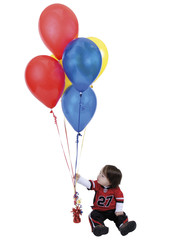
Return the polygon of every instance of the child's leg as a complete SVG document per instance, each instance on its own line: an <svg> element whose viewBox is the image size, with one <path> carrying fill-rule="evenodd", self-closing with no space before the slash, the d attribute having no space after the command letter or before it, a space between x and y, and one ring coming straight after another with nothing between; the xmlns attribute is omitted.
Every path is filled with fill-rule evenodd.
<svg viewBox="0 0 192 240"><path fill-rule="evenodd" d="M104 224L104 220L105 222L106 218L102 212L94 210L93 210L89 216L89 218L90 224L92 228L92 232L95 234L93 235L100 236L104 234L107 234L108 233L108 229Z"/></svg>
<svg viewBox="0 0 192 240"><path fill-rule="evenodd" d="M123 215L117 216L116 215L115 221L114 221L117 227L123 236L128 234L130 232L134 231L136 227L136 222L134 221L128 221L128 218L126 214L124 213Z"/></svg>
<svg viewBox="0 0 192 240"><path fill-rule="evenodd" d="M128 218L126 214L124 213L125 214L121 215L115 217L115 221L114 221L118 229L120 227L127 222L128 222Z"/></svg>

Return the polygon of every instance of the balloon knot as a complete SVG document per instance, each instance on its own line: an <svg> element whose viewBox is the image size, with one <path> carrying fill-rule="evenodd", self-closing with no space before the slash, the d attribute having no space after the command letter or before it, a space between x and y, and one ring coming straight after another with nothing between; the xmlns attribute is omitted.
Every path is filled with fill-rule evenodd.
<svg viewBox="0 0 192 240"><path fill-rule="evenodd" d="M56 126L57 124L57 118L52 110L49 112L52 113L55 121Z"/></svg>
<svg viewBox="0 0 192 240"><path fill-rule="evenodd" d="M76 139L76 143L80 142L79 141L79 136L82 136L80 132L78 132L77 135Z"/></svg>

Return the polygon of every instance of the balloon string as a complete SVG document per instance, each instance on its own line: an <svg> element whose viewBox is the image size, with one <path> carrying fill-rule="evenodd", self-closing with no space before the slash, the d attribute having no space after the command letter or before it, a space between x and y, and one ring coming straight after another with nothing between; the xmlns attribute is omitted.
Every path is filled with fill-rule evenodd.
<svg viewBox="0 0 192 240"><path fill-rule="evenodd" d="M69 157L71 168L73 178L74 177L74 173L72 163L70 151L69 143L67 130L65 118L64 119L64 125L65 133L67 144ZM73 184L74 186L74 181Z"/></svg>
<svg viewBox="0 0 192 240"><path fill-rule="evenodd" d="M80 118L81 108L81 104L82 92L80 92L79 108L78 119L78 133L76 139L76 155L75 170L75 181L74 188L76 193L76 181L77 183L76 176L77 167L78 159L78 148L79 140L79 136L83 136L80 134Z"/></svg>
<svg viewBox="0 0 192 240"><path fill-rule="evenodd" d="M80 162L83 148L84 144L84 140L86 131L86 128L85 128L82 139L81 147L80 154L78 162ZM77 172L79 172L79 168L80 164L78 164L78 167Z"/></svg>
<svg viewBox="0 0 192 240"><path fill-rule="evenodd" d="M61 139L61 137L58 125L57 120L57 118L54 113L52 109L50 112L51 113L52 113L54 118L58 133L60 139L60 143L63 151L64 156L68 169L70 173L70 176L71 174L70 167L69 166L66 155L64 149ZM73 175L72 177L71 175L72 183L73 184L74 184L73 181Z"/></svg>
<svg viewBox="0 0 192 240"><path fill-rule="evenodd" d="M76 181L77 183L76 176L77 165L78 159L78 150L79 140L79 136L82 136L79 132L76 137L76 155L75 170L75 179L74 190L76 194Z"/></svg>

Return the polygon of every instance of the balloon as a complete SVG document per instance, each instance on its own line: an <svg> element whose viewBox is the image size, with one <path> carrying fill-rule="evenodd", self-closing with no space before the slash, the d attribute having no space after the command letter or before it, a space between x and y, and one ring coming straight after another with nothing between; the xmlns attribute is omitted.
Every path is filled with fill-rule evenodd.
<svg viewBox="0 0 192 240"><path fill-rule="evenodd" d="M70 42L78 36L78 21L75 15L71 9L64 5L60 4L53 4L44 9L44 10L41 14L39 20L39 29L40 35L44 43L48 48L56 57L57 59L61 59L65 48L69 42Z"/></svg>
<svg viewBox="0 0 192 240"><path fill-rule="evenodd" d="M65 73L65 87L63 93L65 92L68 87L72 85L71 81L69 79ZM59 62L63 68L62 60L63 59L59 60Z"/></svg>
<svg viewBox="0 0 192 240"><path fill-rule="evenodd" d="M68 78L66 74L65 75L65 86L63 94L67 88L72 85L72 84ZM52 57L58 61L59 61L59 62L63 68L62 60L59 60L53 55L50 56Z"/></svg>
<svg viewBox="0 0 192 240"><path fill-rule="evenodd" d="M96 78L100 71L102 63L101 53L100 53L99 49L96 44L92 41L86 38L78 38L69 43L66 48L63 55L62 61L64 70L69 79L77 90L81 92L85 91L91 84Z"/></svg>
<svg viewBox="0 0 192 240"><path fill-rule="evenodd" d="M67 75L65 75L65 86L64 91L65 93L66 89L72 85L71 81L68 79Z"/></svg>
<svg viewBox="0 0 192 240"><path fill-rule="evenodd" d="M65 92L63 96L61 101L62 105L62 109L64 114L68 121L74 129L75 131L80 132L83 130L90 121L95 113L97 102L96 96L94 92L91 88L89 88L85 91L82 93L79 92L71 85Z"/></svg>
<svg viewBox="0 0 192 240"><path fill-rule="evenodd" d="M108 51L106 45L99 39L95 37L89 37L88 39L92 40L98 47L101 53L102 59L102 64L100 72L95 81L98 79L105 69L108 62Z"/></svg>
<svg viewBox="0 0 192 240"><path fill-rule="evenodd" d="M34 96L45 105L50 108L51 108L55 107L58 101L61 96L64 89L65 83L65 76L62 67L58 61L51 57L49 56L41 55L32 59L28 64L25 71L25 77L26 83L29 89Z"/></svg>
<svg viewBox="0 0 192 240"><path fill-rule="evenodd" d="M51 55L51 57L58 61L61 65L63 69L62 60L63 59L59 60L53 55Z"/></svg>
<svg viewBox="0 0 192 240"><path fill-rule="evenodd" d="M58 61L59 61L52 53L51 57Z"/></svg>

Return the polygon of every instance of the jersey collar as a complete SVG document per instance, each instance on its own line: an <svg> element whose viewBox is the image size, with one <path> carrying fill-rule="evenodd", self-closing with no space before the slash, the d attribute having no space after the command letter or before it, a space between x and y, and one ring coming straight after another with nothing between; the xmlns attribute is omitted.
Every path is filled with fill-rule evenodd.
<svg viewBox="0 0 192 240"><path fill-rule="evenodd" d="M110 189L112 187L110 186L103 186L101 185L102 188L106 189Z"/></svg>

